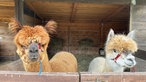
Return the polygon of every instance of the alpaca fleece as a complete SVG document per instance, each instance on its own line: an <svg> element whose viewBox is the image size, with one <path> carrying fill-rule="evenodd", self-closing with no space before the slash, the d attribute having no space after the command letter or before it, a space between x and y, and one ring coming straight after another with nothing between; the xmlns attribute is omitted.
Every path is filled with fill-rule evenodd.
<svg viewBox="0 0 146 82"><path fill-rule="evenodd" d="M9 24L9 29L14 33L15 33L14 41L16 45L17 49L17 51L16 51L20 57L21 61L22 60L25 71L34 72L38 72L40 69L40 65L38 61L33 62L29 59L28 55L30 55L27 53L29 48L27 47L29 46L31 42L35 42L39 43L41 47L41 51L39 51L39 60L43 61L42 62L43 73L44 72L76 72L77 70L77 61L74 55L68 52L62 51L63 52L59 52L50 60L48 59L48 55L46 51L47 48L50 41L50 35L48 34L52 34L56 30L57 24L55 21L49 21L45 26L45 27L39 25L33 26L35 27L27 26L28 25L23 26L17 21L14 19L13 18Z"/></svg>

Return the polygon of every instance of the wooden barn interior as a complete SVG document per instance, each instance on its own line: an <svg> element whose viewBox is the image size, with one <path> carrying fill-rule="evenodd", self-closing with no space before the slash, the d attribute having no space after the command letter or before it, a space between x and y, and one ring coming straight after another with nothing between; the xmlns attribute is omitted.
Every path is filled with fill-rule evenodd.
<svg viewBox="0 0 146 82"><path fill-rule="evenodd" d="M51 20L55 20L58 24L57 35L54 37L57 38L58 42L57 42L63 50L66 50L74 53L80 51L79 48L83 46L90 49L89 51L94 52L89 54L99 53L98 52L98 48L104 48L104 45L106 40L107 34L111 28L115 30L115 33L123 33L125 34L130 31L129 30L130 9L130 8L129 4L105 4L91 3L85 2L87 3L79 2L62 2L58 0L59 1L48 1L36 0L38 1L32 0L25 0L24 11L24 17L23 24L35 25L39 22L35 20L30 18L40 19L39 20L43 25L47 23L47 21ZM32 14L28 12L29 10L33 12L32 16L29 15ZM86 53L87 50L83 51Z"/></svg>
<svg viewBox="0 0 146 82"><path fill-rule="evenodd" d="M130 6L129 3L119 3L105 4L97 2L96 3L85 1L86 2L70 1L63 1L57 0L53 1L41 0L23 0L25 1L19 0L1 0L0 3L0 22L1 20L0 27L0 36L2 39L0 45L0 54L1 58L6 59L10 59L14 60L18 58L18 56L16 56L16 51L15 53L16 48L13 42L13 36L9 31L7 27L8 23L7 23L11 17L15 17L16 18L24 25L28 25L32 26L39 25L44 25L50 20L54 20L58 23L57 34L52 36L52 41L49 46L48 49L49 56L51 57L57 52L62 50L71 52L78 56L79 55L84 56L82 55L87 55L88 58L85 58L84 60L91 59L87 62L89 63L93 57L99 56L98 52L99 48L104 48L104 46L106 39L108 33L111 28L117 33L127 34L129 31L130 10ZM81 58L77 60L82 61Z"/></svg>
<svg viewBox="0 0 146 82"><path fill-rule="evenodd" d="M57 52L60 51L67 51L72 52L79 59L77 60L83 64L78 67L87 66L84 68L80 68L81 71L86 71L89 63L93 58L99 56L99 49L104 47L106 39L108 33L111 28L117 33L127 34L130 30L135 29L137 29L139 33L136 37L139 45L140 50L146 50L145 39L142 38L146 36L142 36L146 31L144 27L145 18L146 18L144 14L145 12L138 13L137 11L143 10L146 8L142 6L131 6L130 1L131 0L111 0L107 1L103 0L99 1L95 0L0 0L0 65L4 65L3 60L16 60L19 58L17 55L15 46L13 40L14 35L9 32L8 27L8 23L10 18L15 17L21 24L26 25L34 26L37 25L45 25L49 20L53 20L57 22L58 24L57 33L56 35L52 35L52 38L47 50L50 58L51 57ZM140 1L139 0L138 4L142 4L144 2ZM142 56L137 56L140 58L145 58ZM133 10L129 9L133 7ZM138 52L138 54L142 54L140 53ZM146 52L141 52L144 53Z"/></svg>

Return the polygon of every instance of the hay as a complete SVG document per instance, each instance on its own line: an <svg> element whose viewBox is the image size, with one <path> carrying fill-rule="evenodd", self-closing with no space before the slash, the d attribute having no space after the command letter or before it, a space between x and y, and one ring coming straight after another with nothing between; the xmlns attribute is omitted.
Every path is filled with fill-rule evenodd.
<svg viewBox="0 0 146 82"><path fill-rule="evenodd" d="M97 57L97 55L84 55L78 54L74 56L77 58L78 64L78 71L82 72L86 72L88 70L89 64L93 58Z"/></svg>

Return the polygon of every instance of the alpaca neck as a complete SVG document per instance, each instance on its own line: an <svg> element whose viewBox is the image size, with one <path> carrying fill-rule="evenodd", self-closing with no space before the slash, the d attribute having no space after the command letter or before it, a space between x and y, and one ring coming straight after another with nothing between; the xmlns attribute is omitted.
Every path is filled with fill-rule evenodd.
<svg viewBox="0 0 146 82"><path fill-rule="evenodd" d="M107 72L123 72L124 69L125 68L119 65L114 61L110 59L109 59L107 56L105 61L106 61L105 67Z"/></svg>
<svg viewBox="0 0 146 82"><path fill-rule="evenodd" d="M23 65L26 71L31 72L39 72L40 68L40 62L36 61L38 62L34 62L24 63L23 61ZM48 57L48 55L44 53L45 54L41 54L41 55L45 55L45 56L42 61L42 68L43 70L41 71L46 72L51 72L52 70Z"/></svg>

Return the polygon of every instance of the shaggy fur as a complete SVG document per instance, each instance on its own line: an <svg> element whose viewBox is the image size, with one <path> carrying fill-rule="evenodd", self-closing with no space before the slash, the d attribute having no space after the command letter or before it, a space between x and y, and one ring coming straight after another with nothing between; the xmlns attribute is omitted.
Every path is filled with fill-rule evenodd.
<svg viewBox="0 0 146 82"><path fill-rule="evenodd" d="M53 34L56 33L57 27L57 23L55 21L51 20L45 25L45 30L46 28L49 34Z"/></svg>
<svg viewBox="0 0 146 82"><path fill-rule="evenodd" d="M132 52L133 53L137 51L137 45L135 41L131 38L127 37L124 35L123 35L117 34L119 35L115 35L108 43L105 48L106 52L107 53L111 53L111 50L114 49L115 49L120 52L125 51L127 50Z"/></svg>
<svg viewBox="0 0 146 82"><path fill-rule="evenodd" d="M72 54L68 52L61 52L57 53L49 62L48 56L46 50L48 45L50 41L50 37L48 33L46 32L52 33L54 32L57 26L57 23L55 21L51 21L46 24L45 29L43 26L39 26L39 25L33 27L29 26L23 26L15 20L13 18L12 20L9 24L9 26L10 30L17 34L15 35L14 40L14 41L17 47L17 52L21 59L23 63L23 65L25 69L25 71L36 72L38 72L40 69L40 63L37 61L31 61L29 57L29 47L31 43L40 43L41 45L41 51L37 52L39 53L39 57L38 60L42 61L43 71L44 72L76 72L77 70L77 61L73 54Z"/></svg>
<svg viewBox="0 0 146 82"><path fill-rule="evenodd" d="M125 68L130 68L136 65L135 57L131 54L134 53L137 51L137 46L136 42L132 39L134 35L134 31L130 32L127 36L125 35L119 34L115 35L113 30L111 29L108 35L108 36L105 48L106 56L106 58L100 57L94 58L91 62L89 66L89 67L88 71L91 72L123 72ZM116 58L118 54L120 54L119 59L118 57L115 61L115 57Z"/></svg>

